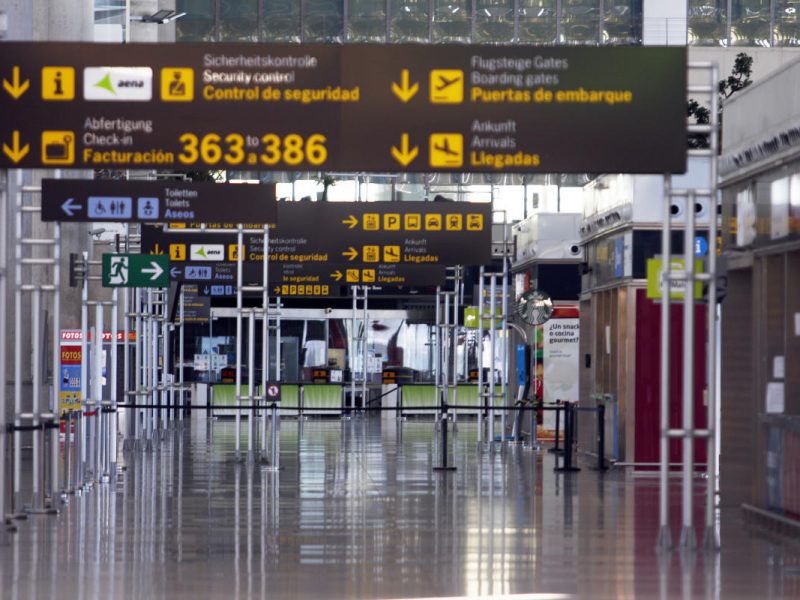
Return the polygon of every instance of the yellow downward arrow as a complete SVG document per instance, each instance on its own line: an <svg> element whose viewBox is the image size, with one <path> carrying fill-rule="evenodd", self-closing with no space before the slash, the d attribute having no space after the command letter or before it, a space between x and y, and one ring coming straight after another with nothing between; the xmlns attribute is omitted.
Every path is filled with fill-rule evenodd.
<svg viewBox="0 0 800 600"><path fill-rule="evenodd" d="M20 82L20 70L18 66L14 66L12 73L12 83L9 83L4 77L3 82L3 86L7 93L12 96L15 100L22 96L26 92L29 87L30 83L28 79L21 83Z"/></svg>
<svg viewBox="0 0 800 600"><path fill-rule="evenodd" d="M402 134L401 141L401 148L399 149L393 145L391 149L391 153L394 159L403 166L407 166L417 157L419 150L417 146L409 148L409 134Z"/></svg>
<svg viewBox="0 0 800 600"><path fill-rule="evenodd" d="M17 163L25 157L28 153L30 148L29 144L26 144L20 148L20 136L19 131L15 130L13 133L12 143L12 147L10 147L4 143L3 146L3 151L13 163Z"/></svg>
<svg viewBox="0 0 800 600"><path fill-rule="evenodd" d="M412 85L410 85L410 76L408 68L401 71L401 84L399 85L395 82L392 83L391 88L392 92L403 102L405 103L411 100L416 94L418 92L419 86L416 82Z"/></svg>

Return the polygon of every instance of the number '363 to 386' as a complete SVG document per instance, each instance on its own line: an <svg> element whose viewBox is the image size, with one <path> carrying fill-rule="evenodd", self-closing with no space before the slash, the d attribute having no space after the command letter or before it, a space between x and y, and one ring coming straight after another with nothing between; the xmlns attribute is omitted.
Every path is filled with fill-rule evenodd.
<svg viewBox="0 0 800 600"><path fill-rule="evenodd" d="M184 133L179 138L182 148L177 159L183 164L189 165L201 162L212 166L221 162L229 165L241 165L247 160L247 164L259 164L270 166L281 164L295 166L305 163L314 166L321 166L327 159L326 137L321 134L311 134L306 138L294 133L283 136L272 133L265 134L260 137L258 147L246 146L244 136L235 132L223 136L215 133L209 133L201 136L191 133Z"/></svg>

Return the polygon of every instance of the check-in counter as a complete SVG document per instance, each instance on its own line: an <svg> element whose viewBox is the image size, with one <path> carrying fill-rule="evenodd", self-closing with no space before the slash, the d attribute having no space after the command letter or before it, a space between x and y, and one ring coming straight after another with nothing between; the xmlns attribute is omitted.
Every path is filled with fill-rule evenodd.
<svg viewBox="0 0 800 600"><path fill-rule="evenodd" d="M435 385L425 384L404 384L400 386L399 403L402 415L428 415L435 416L436 411L431 409L439 406ZM480 400L477 384L458 384L455 389L448 390L448 404L456 406L466 406L475 408L463 408L453 409L454 412L460 415L479 413Z"/></svg>
<svg viewBox="0 0 800 600"><path fill-rule="evenodd" d="M212 416L221 417L235 417L237 412L235 406L241 403L236 399L235 388L235 384L213 384L211 387L211 404L215 409ZM249 385L242 385L240 389L240 395L247 395L249 392ZM250 412L249 410L242 410L242 417L247 418ZM217 407L227 407L230 406L230 409L220 409ZM260 392L258 385L256 388L256 395ZM246 400L240 404L247 404Z"/></svg>
<svg viewBox="0 0 800 600"><path fill-rule="evenodd" d="M463 408L456 409L457 414L461 415L468 414L478 415L481 402L479 395L479 389L477 384L466 384L458 384L454 390L449 390L448 397L448 403L455 406L466 406L475 408Z"/></svg>
<svg viewBox="0 0 800 600"><path fill-rule="evenodd" d="M301 385L301 396L300 400L303 414L308 415L323 415L340 416L342 409L342 392L343 386L340 384L321 384L305 383Z"/></svg>

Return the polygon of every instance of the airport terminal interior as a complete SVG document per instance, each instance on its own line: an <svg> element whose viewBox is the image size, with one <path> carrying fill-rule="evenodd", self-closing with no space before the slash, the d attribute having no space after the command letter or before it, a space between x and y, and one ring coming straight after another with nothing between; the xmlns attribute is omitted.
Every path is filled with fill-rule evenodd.
<svg viewBox="0 0 800 600"><path fill-rule="evenodd" d="M1 598L260 598L391 599L800 598L800 0L0 0L0 576Z"/></svg>

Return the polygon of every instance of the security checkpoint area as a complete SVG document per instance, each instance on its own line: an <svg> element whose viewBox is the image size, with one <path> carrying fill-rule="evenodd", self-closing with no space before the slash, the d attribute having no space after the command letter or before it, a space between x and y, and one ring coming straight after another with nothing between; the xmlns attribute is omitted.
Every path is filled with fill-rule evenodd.
<svg viewBox="0 0 800 600"><path fill-rule="evenodd" d="M690 59L685 46L595 46L450 44L186 43L153 39L146 43L0 42L0 136L0 515L0 589L4 598L252 598L706 598L795 597L800 595L800 557L794 536L792 466L780 477L782 512L745 503L728 507L724 462L727 427L720 325L729 259L720 193L719 66ZM771 437L752 494L775 498L775 447ZM699 98L710 107L708 123L687 123L686 99ZM790 465L792 437L780 441L781 460ZM185 14L136 22L169 26ZM790 350L782 370L794 379ZM689 150L686 136L705 141Z"/></svg>

